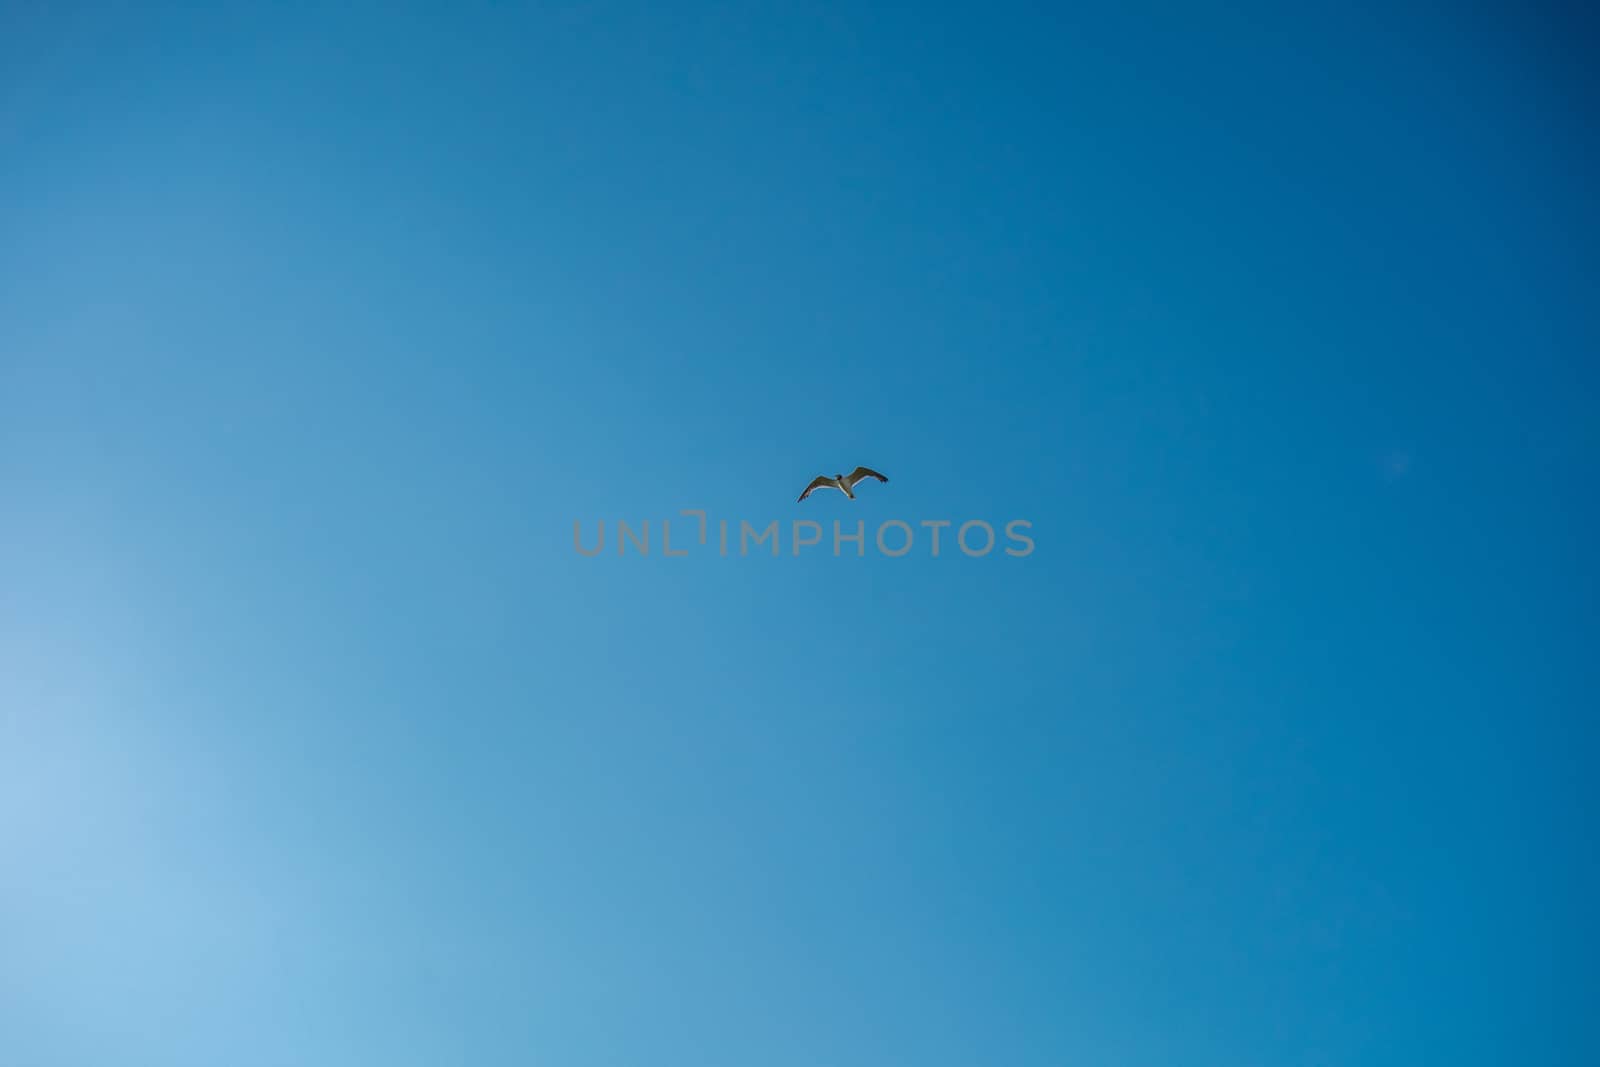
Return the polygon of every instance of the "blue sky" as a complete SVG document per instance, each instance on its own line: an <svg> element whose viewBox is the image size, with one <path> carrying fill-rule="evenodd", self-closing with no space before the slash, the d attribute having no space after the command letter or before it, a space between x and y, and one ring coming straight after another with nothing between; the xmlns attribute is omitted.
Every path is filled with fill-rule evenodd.
<svg viewBox="0 0 1600 1067"><path fill-rule="evenodd" d="M1051 1064L1575 1064L1595 1061L1593 759L1596 305L1592 26L1575 13L1167 6L569 5L6 6L0 9L0 1054L4 1064ZM571 524L672 519L684 507L736 521L1029 520L1033 555L879 557L580 558ZM794 503L809 478L862 463L892 480Z"/></svg>

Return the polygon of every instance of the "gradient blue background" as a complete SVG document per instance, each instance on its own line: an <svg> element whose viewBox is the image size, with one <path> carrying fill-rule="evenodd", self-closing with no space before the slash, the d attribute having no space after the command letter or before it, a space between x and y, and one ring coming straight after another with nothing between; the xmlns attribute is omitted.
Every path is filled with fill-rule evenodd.
<svg viewBox="0 0 1600 1067"><path fill-rule="evenodd" d="M1593 827L1597 273L1592 22L1559 8L1466 7L1448 19L1401 9L955 5L227 5L196 10L8 3L0 11L0 1062L10 1067L125 1064L973 1065L1597 1063ZM572 521L661 520L693 506L730 519L1030 519L1033 556L579 558ZM891 484L793 502L807 480L865 462Z"/></svg>

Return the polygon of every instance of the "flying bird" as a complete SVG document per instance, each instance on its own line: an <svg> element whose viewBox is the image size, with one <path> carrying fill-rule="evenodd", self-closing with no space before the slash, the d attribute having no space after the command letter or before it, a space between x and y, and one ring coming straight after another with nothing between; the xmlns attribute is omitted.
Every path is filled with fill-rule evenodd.
<svg viewBox="0 0 1600 1067"><path fill-rule="evenodd" d="M832 477L820 476L813 480L796 502L802 501L815 490L830 488L841 490L849 499L855 499L853 487L865 478L873 478L885 483L889 480L884 475L863 466L859 466L848 476L837 474Z"/></svg>

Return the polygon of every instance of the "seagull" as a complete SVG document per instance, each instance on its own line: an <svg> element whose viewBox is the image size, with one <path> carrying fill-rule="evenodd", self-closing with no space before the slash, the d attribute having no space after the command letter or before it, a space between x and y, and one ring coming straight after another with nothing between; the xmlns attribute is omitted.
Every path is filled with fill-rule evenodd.
<svg viewBox="0 0 1600 1067"><path fill-rule="evenodd" d="M884 475L860 465L848 476L837 474L832 477L820 476L813 480L796 502L802 501L814 491L820 488L832 488L841 490L849 499L856 499L852 488L865 478L873 478L885 483L889 480Z"/></svg>

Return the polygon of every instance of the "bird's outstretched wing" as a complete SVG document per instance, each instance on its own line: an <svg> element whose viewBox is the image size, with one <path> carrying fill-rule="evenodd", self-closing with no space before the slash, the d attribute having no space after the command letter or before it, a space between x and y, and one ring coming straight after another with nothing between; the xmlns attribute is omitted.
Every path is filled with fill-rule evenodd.
<svg viewBox="0 0 1600 1067"><path fill-rule="evenodd" d="M873 478L885 484L888 480L884 475L863 466L858 466L853 472L844 479L852 488L865 478Z"/></svg>
<svg viewBox="0 0 1600 1067"><path fill-rule="evenodd" d="M802 501L814 491L819 488L823 488L834 487L831 479L826 476L819 476L811 482L796 502Z"/></svg>

